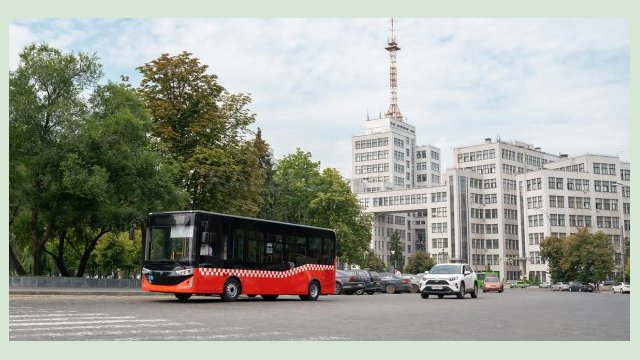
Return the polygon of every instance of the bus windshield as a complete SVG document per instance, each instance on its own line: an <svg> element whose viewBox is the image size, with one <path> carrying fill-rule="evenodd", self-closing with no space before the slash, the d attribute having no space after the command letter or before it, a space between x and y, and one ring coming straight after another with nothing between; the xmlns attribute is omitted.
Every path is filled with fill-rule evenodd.
<svg viewBox="0 0 640 360"><path fill-rule="evenodd" d="M145 253L145 260L156 262L169 262L174 264L194 266L195 260L194 214L163 214L155 217L151 217L147 237L148 235L147 247Z"/></svg>

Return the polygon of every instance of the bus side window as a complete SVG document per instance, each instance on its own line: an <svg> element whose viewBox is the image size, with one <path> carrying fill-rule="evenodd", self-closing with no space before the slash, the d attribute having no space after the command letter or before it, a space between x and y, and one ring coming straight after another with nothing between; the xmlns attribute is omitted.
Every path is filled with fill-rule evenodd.
<svg viewBox="0 0 640 360"><path fill-rule="evenodd" d="M331 239L327 238L326 237L323 241L322 262L322 264L327 265L333 265L333 248Z"/></svg>
<svg viewBox="0 0 640 360"><path fill-rule="evenodd" d="M227 250L228 239L228 235L224 234L221 237L221 244L220 259L223 260L227 260L227 254L228 248Z"/></svg>
<svg viewBox="0 0 640 360"><path fill-rule="evenodd" d="M244 255L244 231L239 229L235 229L233 236L233 258L234 262L239 263L243 262L244 258L243 253Z"/></svg>

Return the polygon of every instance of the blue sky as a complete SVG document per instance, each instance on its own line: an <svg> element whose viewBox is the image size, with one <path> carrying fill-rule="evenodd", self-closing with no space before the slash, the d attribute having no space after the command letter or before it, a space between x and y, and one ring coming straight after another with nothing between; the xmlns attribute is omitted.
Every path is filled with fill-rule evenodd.
<svg viewBox="0 0 640 360"><path fill-rule="evenodd" d="M487 137L528 142L550 153L619 155L628 162L630 155L629 21L610 19L400 19L395 23L397 41L402 50L398 52L398 105L406 120L417 128L418 144L440 146L444 170L452 165L452 147L479 144ZM30 42L45 42L62 50L96 53L104 66L106 80L116 80L126 74L137 87L140 77L135 68L167 52L174 55L187 50L208 66L228 91L252 94L251 111L257 114L256 126L261 127L277 158L292 152L298 147L310 152L325 167L336 167L346 178L351 176L351 136L362 134L368 113L372 118L389 108L389 56L385 49L389 26L389 19L13 19L9 25L9 67L14 70L18 63L18 53Z"/></svg>

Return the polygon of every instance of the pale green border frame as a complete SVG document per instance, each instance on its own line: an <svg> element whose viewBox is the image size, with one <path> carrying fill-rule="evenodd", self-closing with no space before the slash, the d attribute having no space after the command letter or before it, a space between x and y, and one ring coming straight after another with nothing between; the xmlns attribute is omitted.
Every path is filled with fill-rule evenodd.
<svg viewBox="0 0 640 360"><path fill-rule="evenodd" d="M3 119L0 125L0 134L4 147L0 153L0 162L7 175L8 170L8 21L12 18L45 17L201 17L311 18L330 17L383 18L391 17L460 18L626 18L630 24L632 41L639 38L638 21L640 9L632 0L593 1L589 0L543 0L529 1L507 0L453 0L447 1L421 0L329 0L310 2L299 0L184 0L180 1L152 0L113 0L100 2L83 0L29 0L3 6L1 26L5 35L0 40L4 55L1 61L5 71L2 75L3 85L0 90ZM4 311L0 317L5 325L1 330L3 355L15 358L111 359L115 357L198 357L213 358L227 356L238 358L298 358L309 359L355 357L369 359L405 357L429 358L438 356L457 357L489 359L502 358L535 359L564 356L568 357L595 358L630 356L635 346L635 336L638 326L635 296L631 299L631 341L615 342L442 342L241 342L204 342L182 343L150 342L145 343L81 342L8 342L8 311ZM0 259L0 266L6 272L9 267L6 242L8 231L8 176L0 177L2 206L0 210L0 228L5 240ZM633 100L637 93L639 82L635 66L639 55L637 46L631 48L631 133L639 134L638 116L639 102ZM1 285L5 295L1 301L4 309L8 309L8 275ZM631 143L630 163L637 163L640 145ZM640 209L637 197L632 197L632 209ZM637 261L632 260L632 273L637 273ZM631 178L633 186L639 183L637 175ZM637 210L631 214L634 221L638 219Z"/></svg>

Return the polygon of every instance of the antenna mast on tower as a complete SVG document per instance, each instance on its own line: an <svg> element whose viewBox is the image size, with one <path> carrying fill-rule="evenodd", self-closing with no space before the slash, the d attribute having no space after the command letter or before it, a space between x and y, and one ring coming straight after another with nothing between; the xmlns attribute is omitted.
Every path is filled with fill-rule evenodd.
<svg viewBox="0 0 640 360"><path fill-rule="evenodd" d="M396 120L402 121L403 118L400 112L399 108L397 104L397 76L396 55L396 51L400 51L400 47L397 44L394 33L394 20L395 19L391 18L391 29L390 27L391 36L388 40L388 46L384 48L390 53L390 78L391 96L391 100L389 108L385 115Z"/></svg>

